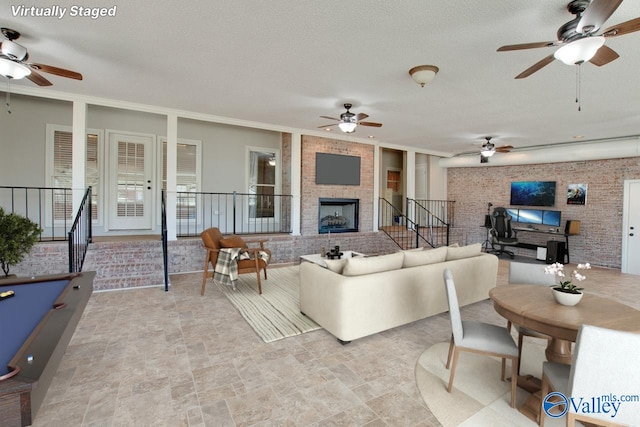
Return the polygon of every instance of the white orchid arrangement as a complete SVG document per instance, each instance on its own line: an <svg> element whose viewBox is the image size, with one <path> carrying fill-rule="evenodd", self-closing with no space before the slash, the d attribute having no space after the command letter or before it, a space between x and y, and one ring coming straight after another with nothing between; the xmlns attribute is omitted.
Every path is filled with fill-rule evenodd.
<svg viewBox="0 0 640 427"><path fill-rule="evenodd" d="M578 272L578 270L586 270L591 269L590 263L578 264L576 270L573 270L571 274L567 276L564 271L564 265L560 263L555 263L545 267L545 274L554 274L558 279L558 285L554 285L553 288L559 291L567 293L579 294L584 288L576 286L573 282L574 279L579 282L584 281L586 277Z"/></svg>

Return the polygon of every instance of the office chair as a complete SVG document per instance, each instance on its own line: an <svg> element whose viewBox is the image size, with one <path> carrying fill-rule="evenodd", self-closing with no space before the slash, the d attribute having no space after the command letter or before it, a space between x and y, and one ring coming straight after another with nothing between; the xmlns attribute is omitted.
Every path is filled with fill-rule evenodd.
<svg viewBox="0 0 640 427"><path fill-rule="evenodd" d="M499 248L494 250L493 253L499 256L503 253L509 255L512 260L514 257L514 253L505 249L505 246L515 246L518 242L518 240L513 233L511 227L511 220L512 218L504 207L496 207L491 216L492 227L491 232L492 239L491 241L493 246L499 246Z"/></svg>

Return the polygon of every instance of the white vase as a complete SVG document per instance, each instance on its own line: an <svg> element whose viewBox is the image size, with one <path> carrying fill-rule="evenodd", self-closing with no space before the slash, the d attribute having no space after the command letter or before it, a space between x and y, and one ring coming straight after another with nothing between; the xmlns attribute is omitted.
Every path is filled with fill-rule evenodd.
<svg viewBox="0 0 640 427"><path fill-rule="evenodd" d="M562 292L552 288L552 292L555 299L559 304L567 306L573 306L577 304L581 299L583 295L582 293L577 294L571 293Z"/></svg>

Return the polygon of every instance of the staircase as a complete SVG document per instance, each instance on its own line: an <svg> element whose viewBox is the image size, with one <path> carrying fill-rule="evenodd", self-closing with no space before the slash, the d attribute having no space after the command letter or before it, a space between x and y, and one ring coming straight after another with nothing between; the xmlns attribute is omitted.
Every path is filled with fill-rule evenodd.
<svg viewBox="0 0 640 427"><path fill-rule="evenodd" d="M147 236L143 239L137 240L101 241L97 237L89 246L83 268L84 271L96 271L96 276L94 280L94 290L108 290L152 286L164 286L163 251L160 236Z"/></svg>

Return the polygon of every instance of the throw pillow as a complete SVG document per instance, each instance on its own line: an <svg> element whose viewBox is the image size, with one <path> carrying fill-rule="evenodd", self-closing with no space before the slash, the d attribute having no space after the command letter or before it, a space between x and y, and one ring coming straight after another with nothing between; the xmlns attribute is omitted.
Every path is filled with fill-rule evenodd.
<svg viewBox="0 0 640 427"><path fill-rule="evenodd" d="M405 251L404 256L403 268L406 268L443 262L446 260L448 248L443 246L435 249L416 251Z"/></svg>
<svg viewBox="0 0 640 427"><path fill-rule="evenodd" d="M246 245L243 239L239 236L232 236L232 237L221 239L219 242L221 248L242 248L246 247Z"/></svg>
<svg viewBox="0 0 640 427"><path fill-rule="evenodd" d="M391 254L371 257L362 257L348 258L343 271L343 276L355 276L375 273L398 269L402 267L404 257L404 253L400 252Z"/></svg>
<svg viewBox="0 0 640 427"><path fill-rule="evenodd" d="M478 256L481 254L482 245L479 243L469 245L460 247L447 247L447 253L446 260L448 261L466 258Z"/></svg>
<svg viewBox="0 0 640 427"><path fill-rule="evenodd" d="M326 259L325 262L329 270L339 274L342 274L348 258L344 258L342 259Z"/></svg>

